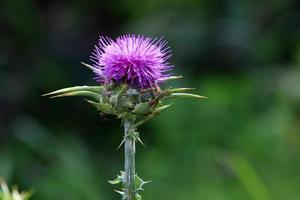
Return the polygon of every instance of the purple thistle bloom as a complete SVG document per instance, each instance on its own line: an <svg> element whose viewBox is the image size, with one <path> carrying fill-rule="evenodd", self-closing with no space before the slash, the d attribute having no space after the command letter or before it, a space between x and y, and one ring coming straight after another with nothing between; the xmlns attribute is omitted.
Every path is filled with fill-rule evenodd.
<svg viewBox="0 0 300 200"><path fill-rule="evenodd" d="M170 75L165 73L173 67L166 60L171 57L170 48L166 46L167 42L161 39L157 40L157 38L153 39L139 35L131 35L125 35L118 37L115 41L108 37L100 36L99 42L98 46L96 45L93 53L91 59L94 63L95 70L94 71L97 75L96 79L103 83L108 83L112 81L119 82L124 82L130 84L131 86L143 89L154 86Z"/></svg>

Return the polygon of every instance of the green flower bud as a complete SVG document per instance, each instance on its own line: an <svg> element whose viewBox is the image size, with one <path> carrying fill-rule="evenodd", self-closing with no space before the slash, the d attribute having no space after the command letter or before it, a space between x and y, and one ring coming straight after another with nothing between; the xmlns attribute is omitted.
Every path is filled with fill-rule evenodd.
<svg viewBox="0 0 300 200"><path fill-rule="evenodd" d="M153 109L151 105L149 105L151 104L147 102L145 103L141 103L137 104L132 112L136 114L143 115L145 115L153 112Z"/></svg>

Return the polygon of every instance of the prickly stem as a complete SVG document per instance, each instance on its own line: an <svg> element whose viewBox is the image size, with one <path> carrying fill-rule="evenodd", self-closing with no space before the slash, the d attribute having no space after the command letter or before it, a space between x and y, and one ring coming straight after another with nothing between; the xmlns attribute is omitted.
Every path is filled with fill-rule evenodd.
<svg viewBox="0 0 300 200"><path fill-rule="evenodd" d="M125 182L124 180L125 192L126 200L134 200L135 198L135 188L134 184L135 172L135 141L133 137L129 135L132 130L133 132L135 128L134 125L134 121L131 119L124 119L124 137L125 143L124 141L125 151Z"/></svg>

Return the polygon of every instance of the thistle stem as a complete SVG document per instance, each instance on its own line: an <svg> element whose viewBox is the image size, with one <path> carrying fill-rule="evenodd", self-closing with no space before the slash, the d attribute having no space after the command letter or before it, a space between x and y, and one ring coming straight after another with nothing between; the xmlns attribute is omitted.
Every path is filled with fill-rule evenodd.
<svg viewBox="0 0 300 200"><path fill-rule="evenodd" d="M131 119L124 119L124 137L125 143L124 141L125 151L125 179L124 183L126 200L134 200L135 198L135 188L134 184L135 172L135 142L134 138L131 133L134 132L135 128L134 125L134 121Z"/></svg>

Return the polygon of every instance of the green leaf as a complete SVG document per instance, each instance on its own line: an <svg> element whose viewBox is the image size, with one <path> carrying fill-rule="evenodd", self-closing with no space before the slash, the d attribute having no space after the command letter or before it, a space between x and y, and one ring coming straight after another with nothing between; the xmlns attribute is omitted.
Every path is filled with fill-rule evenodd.
<svg viewBox="0 0 300 200"><path fill-rule="evenodd" d="M103 86L76 86L72 87L69 87L58 90L42 95L43 96L59 95L60 94L74 92L83 91L87 91L103 94L106 90L107 89Z"/></svg>
<svg viewBox="0 0 300 200"><path fill-rule="evenodd" d="M22 194L23 200L27 200L30 199L31 195L32 197L33 191L32 189L26 192L22 192Z"/></svg>
<svg viewBox="0 0 300 200"><path fill-rule="evenodd" d="M100 103L88 100L86 100L87 102L91 104L99 110L99 111L109 115L116 115L117 113L117 112L110 103Z"/></svg>
<svg viewBox="0 0 300 200"><path fill-rule="evenodd" d="M157 105L161 99L170 97L170 95L174 94L172 93L180 92L185 92L195 89L193 88L175 88L171 89L167 89L161 92L156 96L154 100L152 100L151 104L153 105ZM184 94L186 93L182 93Z"/></svg>
<svg viewBox="0 0 300 200"><path fill-rule="evenodd" d="M99 102L101 102L103 97L99 94L94 92L88 91L77 91L73 92L70 92L57 95L49 97L52 98L64 97L73 96L81 96L91 98Z"/></svg>
<svg viewBox="0 0 300 200"><path fill-rule="evenodd" d="M120 171L120 175L117 175L117 178L113 180L108 180L109 183L114 185L117 184L125 182L124 181L125 176L125 172L124 171Z"/></svg>
<svg viewBox="0 0 300 200"><path fill-rule="evenodd" d="M126 200L126 195L124 191L120 191L116 190L114 191L118 193L122 196L122 200Z"/></svg>
<svg viewBox="0 0 300 200"><path fill-rule="evenodd" d="M166 90L167 92L171 94L171 93L180 92L185 92L190 91L196 89L194 88L172 88L174 89L170 89Z"/></svg>
<svg viewBox="0 0 300 200"><path fill-rule="evenodd" d="M173 104L168 104L166 105L161 106L157 107L154 111L154 114L159 114L164 111L172 105Z"/></svg>
<svg viewBox="0 0 300 200"><path fill-rule="evenodd" d="M246 189L249 194L252 198L254 200L271 200L273 199L270 193L261 179L255 169L248 160L241 155L239 154L234 154L234 153L230 155L229 163L231 167Z"/></svg>
<svg viewBox="0 0 300 200"><path fill-rule="evenodd" d="M1 182L0 199L3 200L28 200L31 196L33 192L32 190L31 190L27 192L19 192L16 187L13 187L11 191L10 190L4 181Z"/></svg>
<svg viewBox="0 0 300 200"><path fill-rule="evenodd" d="M141 195L137 194L135 194L136 199L138 200L142 200L142 199Z"/></svg>
<svg viewBox="0 0 300 200"><path fill-rule="evenodd" d="M112 180L108 180L109 183L113 185L118 184L122 182L122 180L121 180L117 178L117 179Z"/></svg>
<svg viewBox="0 0 300 200"><path fill-rule="evenodd" d="M207 98L207 97L194 94L186 93L172 93L171 95L172 97L176 97L191 98L195 98L200 99Z"/></svg>
<svg viewBox="0 0 300 200"><path fill-rule="evenodd" d="M120 171L120 175L117 175L117 178L114 180L110 180L108 181L109 183L114 185L117 184L121 183L124 184L125 180L125 173L124 171ZM126 195L124 191L124 189L122 189L122 191L116 190L114 191L118 193L122 196L122 200L126 200Z"/></svg>
<svg viewBox="0 0 300 200"><path fill-rule="evenodd" d="M141 195L138 194L138 192L144 190L143 186L147 183L152 182L150 181L143 181L136 173L134 182L135 188L135 196L137 200L141 200L142 199Z"/></svg>
<svg viewBox="0 0 300 200"><path fill-rule="evenodd" d="M141 179L136 173L134 182L135 186L135 192L137 192L143 190L144 190L143 186L148 183L152 181L145 181L142 179Z"/></svg>
<svg viewBox="0 0 300 200"><path fill-rule="evenodd" d="M118 183L123 183L124 182L124 178L125 174L122 170L121 173L121 174L117 176L117 178L113 180L109 180L108 182L113 185L120 184Z"/></svg>

